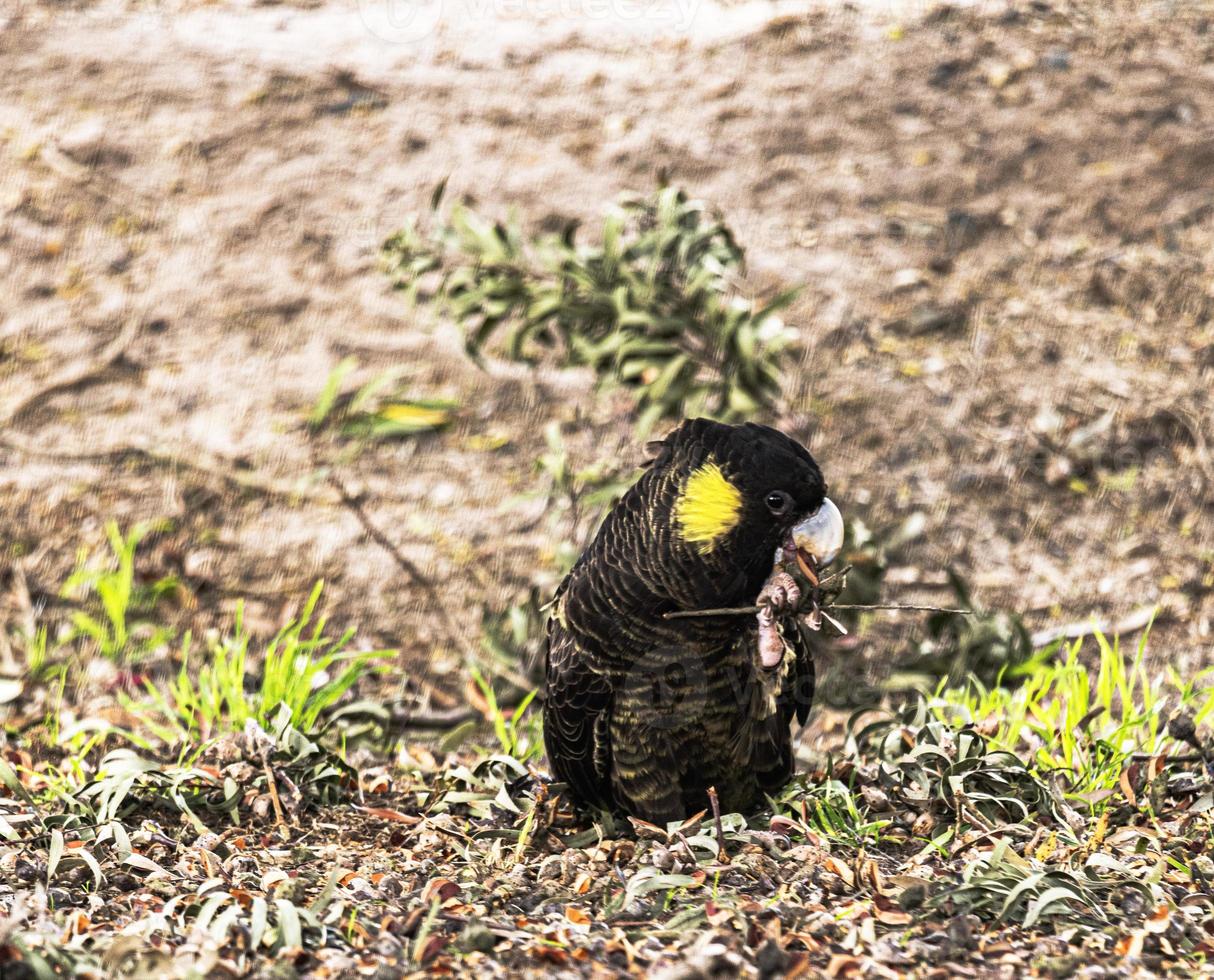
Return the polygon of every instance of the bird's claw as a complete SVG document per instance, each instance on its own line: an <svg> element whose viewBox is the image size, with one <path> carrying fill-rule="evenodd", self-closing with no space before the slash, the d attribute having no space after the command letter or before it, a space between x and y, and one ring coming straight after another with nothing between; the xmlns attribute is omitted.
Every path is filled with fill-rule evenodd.
<svg viewBox="0 0 1214 980"><path fill-rule="evenodd" d="M778 616L796 612L801 600L801 589L792 575L785 571L780 570L773 573L768 579L758 597L756 604L770 609L773 614Z"/></svg>
<svg viewBox="0 0 1214 980"><path fill-rule="evenodd" d="M785 653L785 643L777 623L778 618L796 613L801 600L801 590L795 579L788 572L778 570L770 576L757 598L758 642L760 661L765 668L772 669L779 665Z"/></svg>

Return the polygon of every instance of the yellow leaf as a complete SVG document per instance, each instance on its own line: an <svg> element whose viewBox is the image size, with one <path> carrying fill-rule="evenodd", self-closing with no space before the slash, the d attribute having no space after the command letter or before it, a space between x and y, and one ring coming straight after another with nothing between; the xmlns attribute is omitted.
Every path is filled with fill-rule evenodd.
<svg viewBox="0 0 1214 980"><path fill-rule="evenodd" d="M475 434L470 436L465 440L464 444L467 449L474 452L491 452L502 448L509 444L510 438L501 434Z"/></svg>
<svg viewBox="0 0 1214 980"><path fill-rule="evenodd" d="M438 427L446 424L450 421L451 413L446 409L428 407L404 403L385 405L378 413L382 419L396 423L420 427Z"/></svg>
<svg viewBox="0 0 1214 980"><path fill-rule="evenodd" d="M1037 849L1034 855L1036 860L1044 862L1056 851L1058 836L1056 832L1052 832L1049 836Z"/></svg>

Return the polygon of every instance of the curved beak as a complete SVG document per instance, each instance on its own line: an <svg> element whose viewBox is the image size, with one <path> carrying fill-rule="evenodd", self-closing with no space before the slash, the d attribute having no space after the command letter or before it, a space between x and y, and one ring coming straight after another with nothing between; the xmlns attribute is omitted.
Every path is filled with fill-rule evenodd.
<svg viewBox="0 0 1214 980"><path fill-rule="evenodd" d="M843 545L845 529L843 519L837 507L829 498L825 498L817 511L794 526L791 533L792 542L797 551L812 559L815 567L821 569L829 565L839 554Z"/></svg>

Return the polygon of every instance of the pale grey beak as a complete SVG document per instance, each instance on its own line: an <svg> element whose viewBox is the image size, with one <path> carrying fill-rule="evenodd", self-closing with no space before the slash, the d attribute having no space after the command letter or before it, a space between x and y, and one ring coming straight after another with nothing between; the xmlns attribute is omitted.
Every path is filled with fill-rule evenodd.
<svg viewBox="0 0 1214 980"><path fill-rule="evenodd" d="M798 550L813 558L818 570L826 567L837 557L843 546L845 529L843 519L839 510L829 498L825 498L817 511L794 526L791 533L792 542Z"/></svg>

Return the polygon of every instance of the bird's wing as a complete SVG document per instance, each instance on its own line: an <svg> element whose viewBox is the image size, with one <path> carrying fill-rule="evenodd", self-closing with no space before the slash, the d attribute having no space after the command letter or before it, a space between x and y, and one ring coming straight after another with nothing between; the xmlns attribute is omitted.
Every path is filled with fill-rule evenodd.
<svg viewBox="0 0 1214 980"><path fill-rule="evenodd" d="M544 738L550 765L555 777L569 786L575 798L584 803L610 807L612 802L610 788L611 748L608 725L612 693L611 683L605 675L594 670L589 655L555 617L549 622L544 711Z"/></svg>

